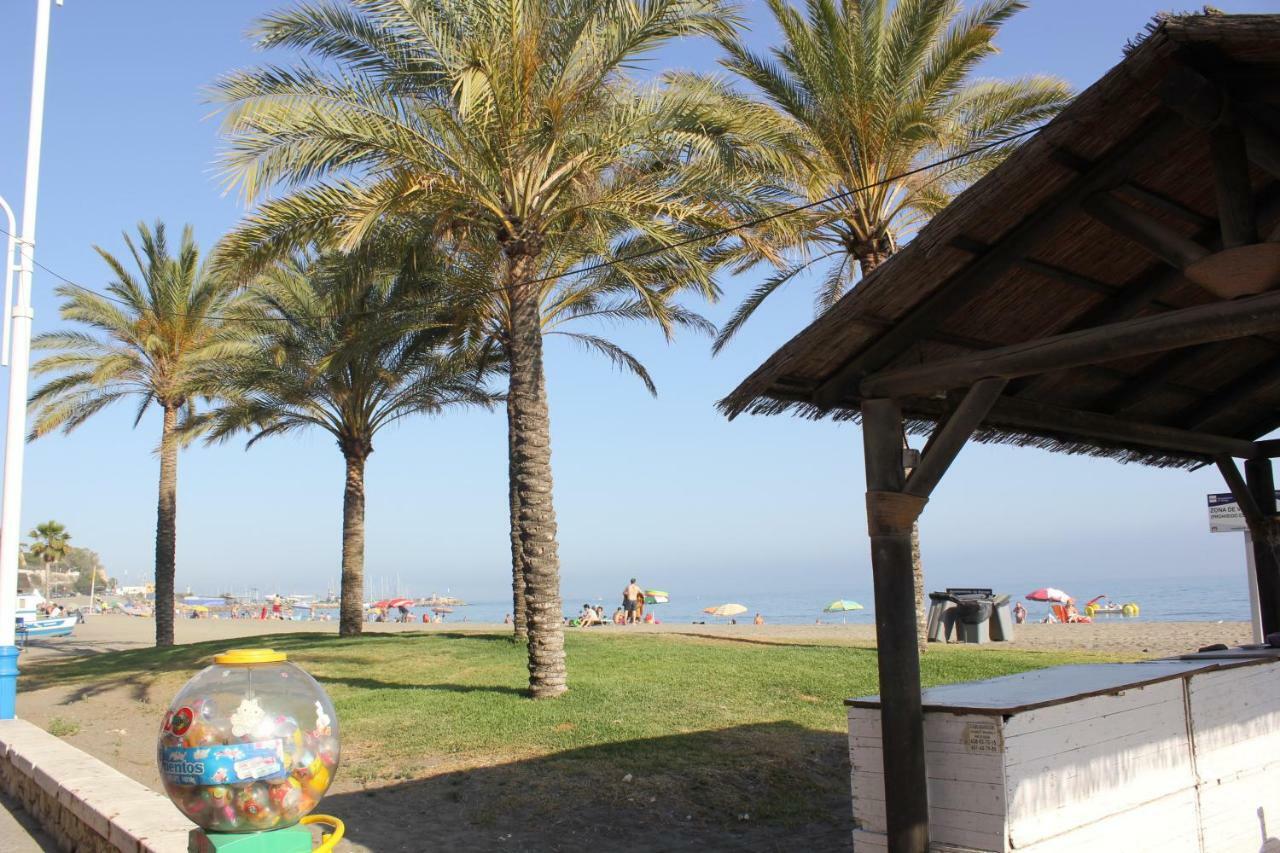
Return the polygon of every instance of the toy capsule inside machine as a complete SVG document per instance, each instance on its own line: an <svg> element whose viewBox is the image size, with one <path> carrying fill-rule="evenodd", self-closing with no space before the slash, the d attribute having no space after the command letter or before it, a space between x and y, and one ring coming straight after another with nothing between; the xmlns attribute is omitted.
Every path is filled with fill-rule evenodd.
<svg viewBox="0 0 1280 853"><path fill-rule="evenodd" d="M331 785L340 762L338 723L331 701L317 682L280 652L269 649L241 649L216 655L213 664L194 676L177 694L165 715L157 743L157 758L164 787L172 802L202 830L193 833L192 850L280 850L285 834L297 833L300 850L311 851L311 831L290 828L300 823L328 823L340 828L318 849L329 849L341 836L340 821L310 814ZM258 847L244 834L273 832L273 845Z"/></svg>

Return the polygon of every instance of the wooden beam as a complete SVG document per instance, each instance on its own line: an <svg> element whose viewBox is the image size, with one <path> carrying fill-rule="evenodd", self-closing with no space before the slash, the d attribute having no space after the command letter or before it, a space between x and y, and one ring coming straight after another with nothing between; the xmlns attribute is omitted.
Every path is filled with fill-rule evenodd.
<svg viewBox="0 0 1280 853"><path fill-rule="evenodd" d="M1099 402L1094 408L1100 411L1115 413L1126 411L1134 408L1152 392L1170 385L1170 379L1204 353L1213 344L1208 344L1187 348L1169 353L1149 367L1136 374L1118 389Z"/></svg>
<svg viewBox="0 0 1280 853"><path fill-rule="evenodd" d="M912 471L905 484L904 491L924 498L928 498L969 438L998 399L1006 384L1004 379L986 379L973 384L950 417L940 425L931 438L917 466Z"/></svg>
<svg viewBox="0 0 1280 853"><path fill-rule="evenodd" d="M1179 426L1190 429L1201 429L1229 410L1280 381L1280 360L1274 360L1255 367L1202 400L1180 415L1176 421Z"/></svg>
<svg viewBox="0 0 1280 853"><path fill-rule="evenodd" d="M1249 159L1276 178L1280 178L1280 142L1271 131L1251 115L1246 113L1241 129L1244 135Z"/></svg>
<svg viewBox="0 0 1280 853"><path fill-rule="evenodd" d="M1085 290L1109 297L1114 295L1119 288L1055 265L1048 264L1029 258L1019 260L1018 265L1045 277L1054 279Z"/></svg>
<svg viewBox="0 0 1280 853"><path fill-rule="evenodd" d="M834 373L815 393L813 403L826 407L843 396L866 375L884 367L918 341L928 336L948 317L966 304L1037 246L1042 239L1076 213L1082 200L1124 180L1142 164L1174 142L1183 129L1178 116L1162 113L1153 117L1115 146L1087 171L1071 181L1067 187L1015 226L989 251L952 276L883 334ZM887 265L883 272L893 272Z"/></svg>
<svg viewBox="0 0 1280 853"><path fill-rule="evenodd" d="M1214 218L1200 213L1165 195L1132 182L1129 182L1118 187L1115 191L1117 195L1136 200L1178 217L1199 228L1205 228L1210 225L1214 224Z"/></svg>
<svg viewBox="0 0 1280 853"><path fill-rule="evenodd" d="M1093 196L1084 202L1083 208L1091 217L1136 243L1177 269L1183 269L1210 254L1208 249L1146 213L1110 195L1104 193Z"/></svg>
<svg viewBox="0 0 1280 853"><path fill-rule="evenodd" d="M1130 318L1149 306L1170 310L1177 308L1159 298L1185 281L1180 271L1164 265L1156 265L1118 289L1115 296L1087 311L1058 332L1065 333ZM1280 218L1280 184L1272 183L1258 194L1260 218L1264 221L1273 216ZM1193 237L1198 242L1202 242L1219 249L1220 233L1218 222L1214 219ZM1033 391L1042 384L1040 376L1012 382L1006 390L1007 397ZM1261 342L1277 347L1269 338L1256 338ZM1112 411L1113 405L1104 405L1103 410ZM1144 394L1155 387L1144 386ZM1136 395L1131 394L1133 401L1137 402Z"/></svg>
<svg viewBox="0 0 1280 853"><path fill-rule="evenodd" d="M986 420L988 424L1001 429L1062 436L1086 442L1097 442L1149 449L1153 452L1167 451L1206 458L1221 455L1249 458L1257 452L1252 441L1170 427L1016 398L1005 397L994 405Z"/></svg>
<svg viewBox="0 0 1280 853"><path fill-rule="evenodd" d="M903 497L902 436L903 423L900 407L892 400L863 400L862 405L862 428L867 486L867 503L874 589L883 754L893 758L884 762L885 799L888 849L897 853L927 853L929 846L929 819L924 731L916 624L916 614L910 518L894 518L893 503Z"/></svg>
<svg viewBox="0 0 1280 853"><path fill-rule="evenodd" d="M1248 487L1244 478L1232 457L1223 455L1215 456L1214 461L1222 475L1230 491L1235 498L1248 527L1252 530L1261 528L1264 520L1264 514Z"/></svg>
<svg viewBox="0 0 1280 853"><path fill-rule="evenodd" d="M1259 239L1245 138L1238 124L1223 121L1209 131L1209 143L1214 175L1214 184L1221 227L1222 245L1226 249L1257 243Z"/></svg>
<svg viewBox="0 0 1280 853"><path fill-rule="evenodd" d="M918 365L890 369L866 377L858 386L862 397L924 396L971 384L983 378L998 377L1007 379L1171 350L1194 345L1280 330L1280 291L1223 302L1217 302L1017 344Z"/></svg>
<svg viewBox="0 0 1280 853"><path fill-rule="evenodd" d="M1221 84L1200 71L1180 64L1171 71L1162 85L1161 96L1164 103L1180 115L1190 125L1208 131L1225 124L1236 123L1244 136L1248 158L1274 176L1280 178L1280 143L1268 129L1265 115L1272 108L1267 104L1231 104Z"/></svg>
<svg viewBox="0 0 1280 853"><path fill-rule="evenodd" d="M1258 458L1273 458L1280 457L1280 440L1274 439L1255 441L1256 452L1255 455Z"/></svg>

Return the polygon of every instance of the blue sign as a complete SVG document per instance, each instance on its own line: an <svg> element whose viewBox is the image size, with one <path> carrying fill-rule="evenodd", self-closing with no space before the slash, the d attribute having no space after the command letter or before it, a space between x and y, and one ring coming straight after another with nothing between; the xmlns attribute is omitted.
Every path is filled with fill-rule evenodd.
<svg viewBox="0 0 1280 853"><path fill-rule="evenodd" d="M189 786L232 785L261 780L271 780L284 777L288 771L284 761L283 743L279 738L248 743L187 747L162 747L161 773L172 784Z"/></svg>

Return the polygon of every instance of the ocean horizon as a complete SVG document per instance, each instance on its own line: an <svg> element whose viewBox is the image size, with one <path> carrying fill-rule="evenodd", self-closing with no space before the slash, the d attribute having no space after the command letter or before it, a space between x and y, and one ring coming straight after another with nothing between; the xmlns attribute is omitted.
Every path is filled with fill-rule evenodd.
<svg viewBox="0 0 1280 853"><path fill-rule="evenodd" d="M870 624L874 622L874 596L869 585L781 591L747 587L737 592L682 594L677 587L653 585L670 593L670 602L649 607L661 622L677 624L729 622L703 613L703 609L727 603L740 604L748 609L736 619L750 621L758 611L769 624ZM1081 611L1089 599L1102 594L1117 603L1137 602L1141 611L1136 621L1195 621L1200 622L1249 621L1249 596L1242 570L1238 578L1220 575L1214 577L1134 580L1115 582L1081 581L1060 586L1076 598ZM456 588L439 590L439 594L461 597L466 603L445 616L446 622L501 623L513 607L509 595L500 597L489 590L474 598ZM608 617L621 605L621 582L618 591L610 595L599 589L566 588L562 597L565 616L577 615L585 604L603 606ZM1024 581L1019 585L997 583L989 585L994 591L1024 602L1030 621L1038 621L1049 612L1045 604L1025 600L1025 595L1040 584ZM862 604L865 609L841 613L824 613L823 608L836 599L850 599ZM399 596L422 598L432 593L415 591L369 597L370 601ZM1136 620L1118 616L1103 616L1100 620ZM944 587L926 584L927 591L941 591ZM429 608L417 607L413 609L416 618Z"/></svg>

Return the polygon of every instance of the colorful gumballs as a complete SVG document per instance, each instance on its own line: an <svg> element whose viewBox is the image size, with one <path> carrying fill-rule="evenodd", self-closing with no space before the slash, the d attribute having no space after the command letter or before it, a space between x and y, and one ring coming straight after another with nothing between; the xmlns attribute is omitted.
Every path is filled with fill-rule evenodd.
<svg viewBox="0 0 1280 853"><path fill-rule="evenodd" d="M254 783L238 790L234 798L235 812L251 826L258 827L263 827L275 823L275 816L272 811L269 794L266 786L261 783Z"/></svg>
<svg viewBox="0 0 1280 853"><path fill-rule="evenodd" d="M296 813L301 803L303 792L301 783L296 779L290 776L283 779L271 785L269 795L273 806L283 817L289 817Z"/></svg>

